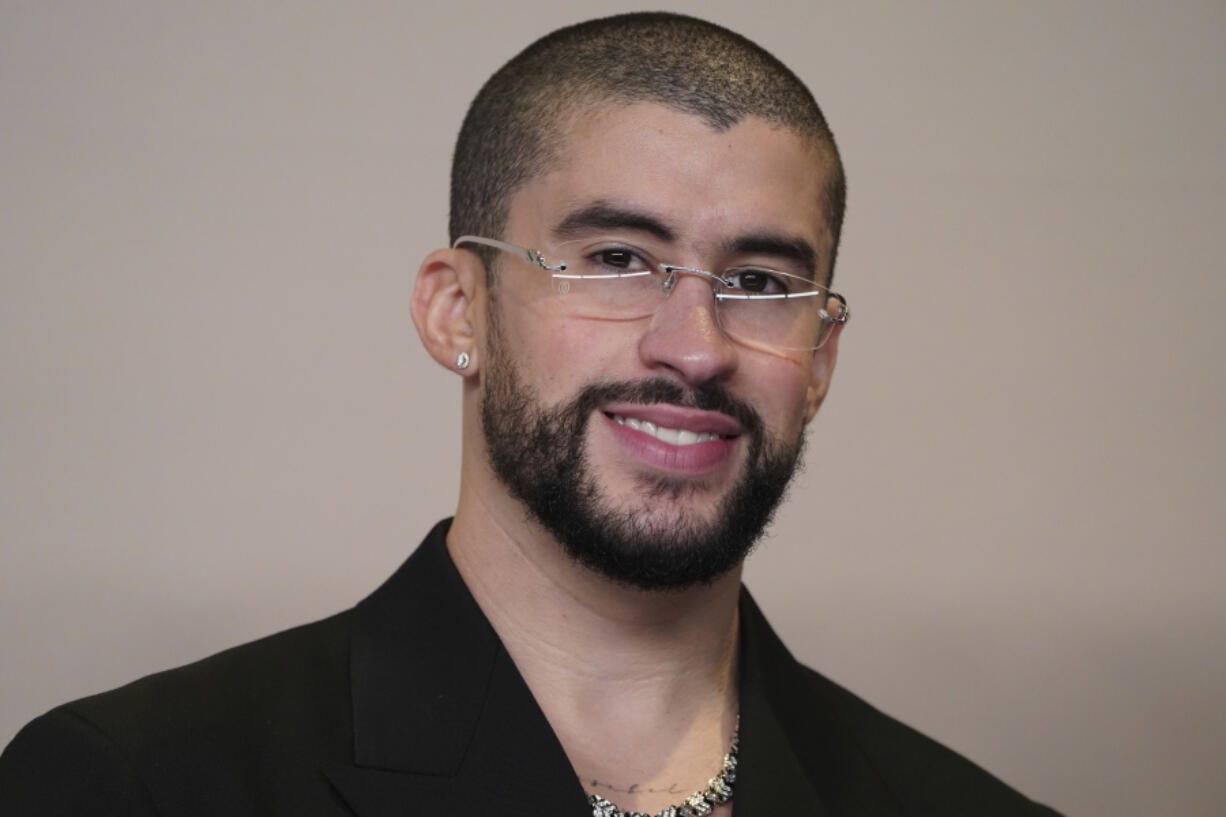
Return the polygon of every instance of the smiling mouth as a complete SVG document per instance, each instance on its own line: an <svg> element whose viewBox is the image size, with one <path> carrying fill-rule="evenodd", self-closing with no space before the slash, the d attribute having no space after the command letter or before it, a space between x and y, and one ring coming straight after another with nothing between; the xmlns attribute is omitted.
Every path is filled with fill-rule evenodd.
<svg viewBox="0 0 1226 817"><path fill-rule="evenodd" d="M605 413L608 417L617 423L649 435L663 442L676 446L685 446L722 439L730 439L730 436L709 432L696 432L686 429L671 428L659 425L650 421L642 420L613 413Z"/></svg>

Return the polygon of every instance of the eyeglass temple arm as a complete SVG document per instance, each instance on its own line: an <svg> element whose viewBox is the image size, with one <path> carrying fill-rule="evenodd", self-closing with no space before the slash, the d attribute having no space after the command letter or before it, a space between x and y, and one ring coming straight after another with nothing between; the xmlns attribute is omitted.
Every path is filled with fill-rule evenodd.
<svg viewBox="0 0 1226 817"><path fill-rule="evenodd" d="M456 248L463 244L475 244L487 246L513 254L527 262L547 271L562 271L567 268L564 262L557 265L549 265L539 251L520 247L497 240L471 235L465 235L457 238L451 247Z"/></svg>

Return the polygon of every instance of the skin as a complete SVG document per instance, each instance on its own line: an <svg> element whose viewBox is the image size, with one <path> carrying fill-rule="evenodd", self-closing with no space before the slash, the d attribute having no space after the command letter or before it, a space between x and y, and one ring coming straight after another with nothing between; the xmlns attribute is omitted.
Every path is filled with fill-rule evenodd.
<svg viewBox="0 0 1226 817"><path fill-rule="evenodd" d="M614 584L571 561L556 541L529 517L491 470L481 432L482 363L488 356L491 309L498 309L503 351L544 407L562 404L595 380L669 379L688 389L714 380L754 407L764 419L768 438L794 442L813 418L829 386L837 355L839 329L818 352L778 354L731 341L717 325L710 285L698 278L683 277L652 319L609 323L565 316L539 293L549 276L508 255L499 270L498 304L492 305L480 261L466 250L439 250L423 261L411 309L425 347L439 363L463 377L463 447L461 495L447 545L462 575L531 689L587 790L608 796L624 809L656 811L706 784L729 745L737 714L736 653L739 567L710 583L672 592L638 590ZM733 252L728 243L745 235L784 235L812 246L824 277L831 244L821 213L822 166L819 152L793 133L752 117L721 133L695 117L657 105L605 103L584 108L571 124L558 164L513 195L504 240L532 249L558 246L553 230L567 215L598 201L649 214L672 233L667 239L633 230L618 233L671 263L714 271L738 264L782 265L772 254ZM663 524L705 524L743 472L747 458L747 439L733 435L721 456L689 464L619 430L604 414L610 410L689 428L712 420L684 409L619 405L600 407L588 421L587 454L604 502ZM684 488L670 496L646 495L642 484L666 476ZM454 365L460 351L473 361L463 372Z"/></svg>

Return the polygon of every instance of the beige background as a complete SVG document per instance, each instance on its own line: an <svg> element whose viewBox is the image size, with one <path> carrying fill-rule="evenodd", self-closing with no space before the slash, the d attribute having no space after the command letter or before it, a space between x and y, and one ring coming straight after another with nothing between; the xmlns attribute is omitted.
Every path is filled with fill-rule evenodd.
<svg viewBox="0 0 1226 817"><path fill-rule="evenodd" d="M799 656L883 708L966 753L1031 795L1077 815L1221 815L1226 748L1226 557L1224 553L1226 250L1226 3L676 3L753 36L808 80L833 124L850 171L850 209L837 278L855 310L833 391L814 431L806 473L747 577L765 609ZM1 2L0 38L0 743L49 706L350 605L392 570L456 499L459 385L421 352L406 312L416 262L445 241L446 174L454 132L479 83L516 50L551 27L634 3L526 1L492 8L464 1L416 11L407 4Z"/></svg>

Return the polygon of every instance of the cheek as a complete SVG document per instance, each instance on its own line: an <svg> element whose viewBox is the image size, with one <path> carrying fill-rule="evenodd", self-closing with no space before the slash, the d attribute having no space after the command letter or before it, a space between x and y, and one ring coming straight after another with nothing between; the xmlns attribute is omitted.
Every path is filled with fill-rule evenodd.
<svg viewBox="0 0 1226 817"><path fill-rule="evenodd" d="M503 351L514 360L524 381L533 384L543 402L553 404L572 398L576 390L592 382L604 379L632 379L635 375L626 369L634 355L634 336L619 326L609 327L598 321L571 318L543 313L539 310L521 310L514 319L504 313L502 324L502 342L512 347Z"/></svg>
<svg viewBox="0 0 1226 817"><path fill-rule="evenodd" d="M613 322L589 319L557 317L549 322L549 349L544 352L560 379L572 385L578 381L584 384L604 380L622 381L640 378L648 374L637 368L637 345L646 324L639 322Z"/></svg>
<svg viewBox="0 0 1226 817"><path fill-rule="evenodd" d="M808 361L801 362L785 358L771 358L751 372L744 366L745 380L744 393L761 414L769 434L781 439L790 439L799 435L805 424L811 384Z"/></svg>

